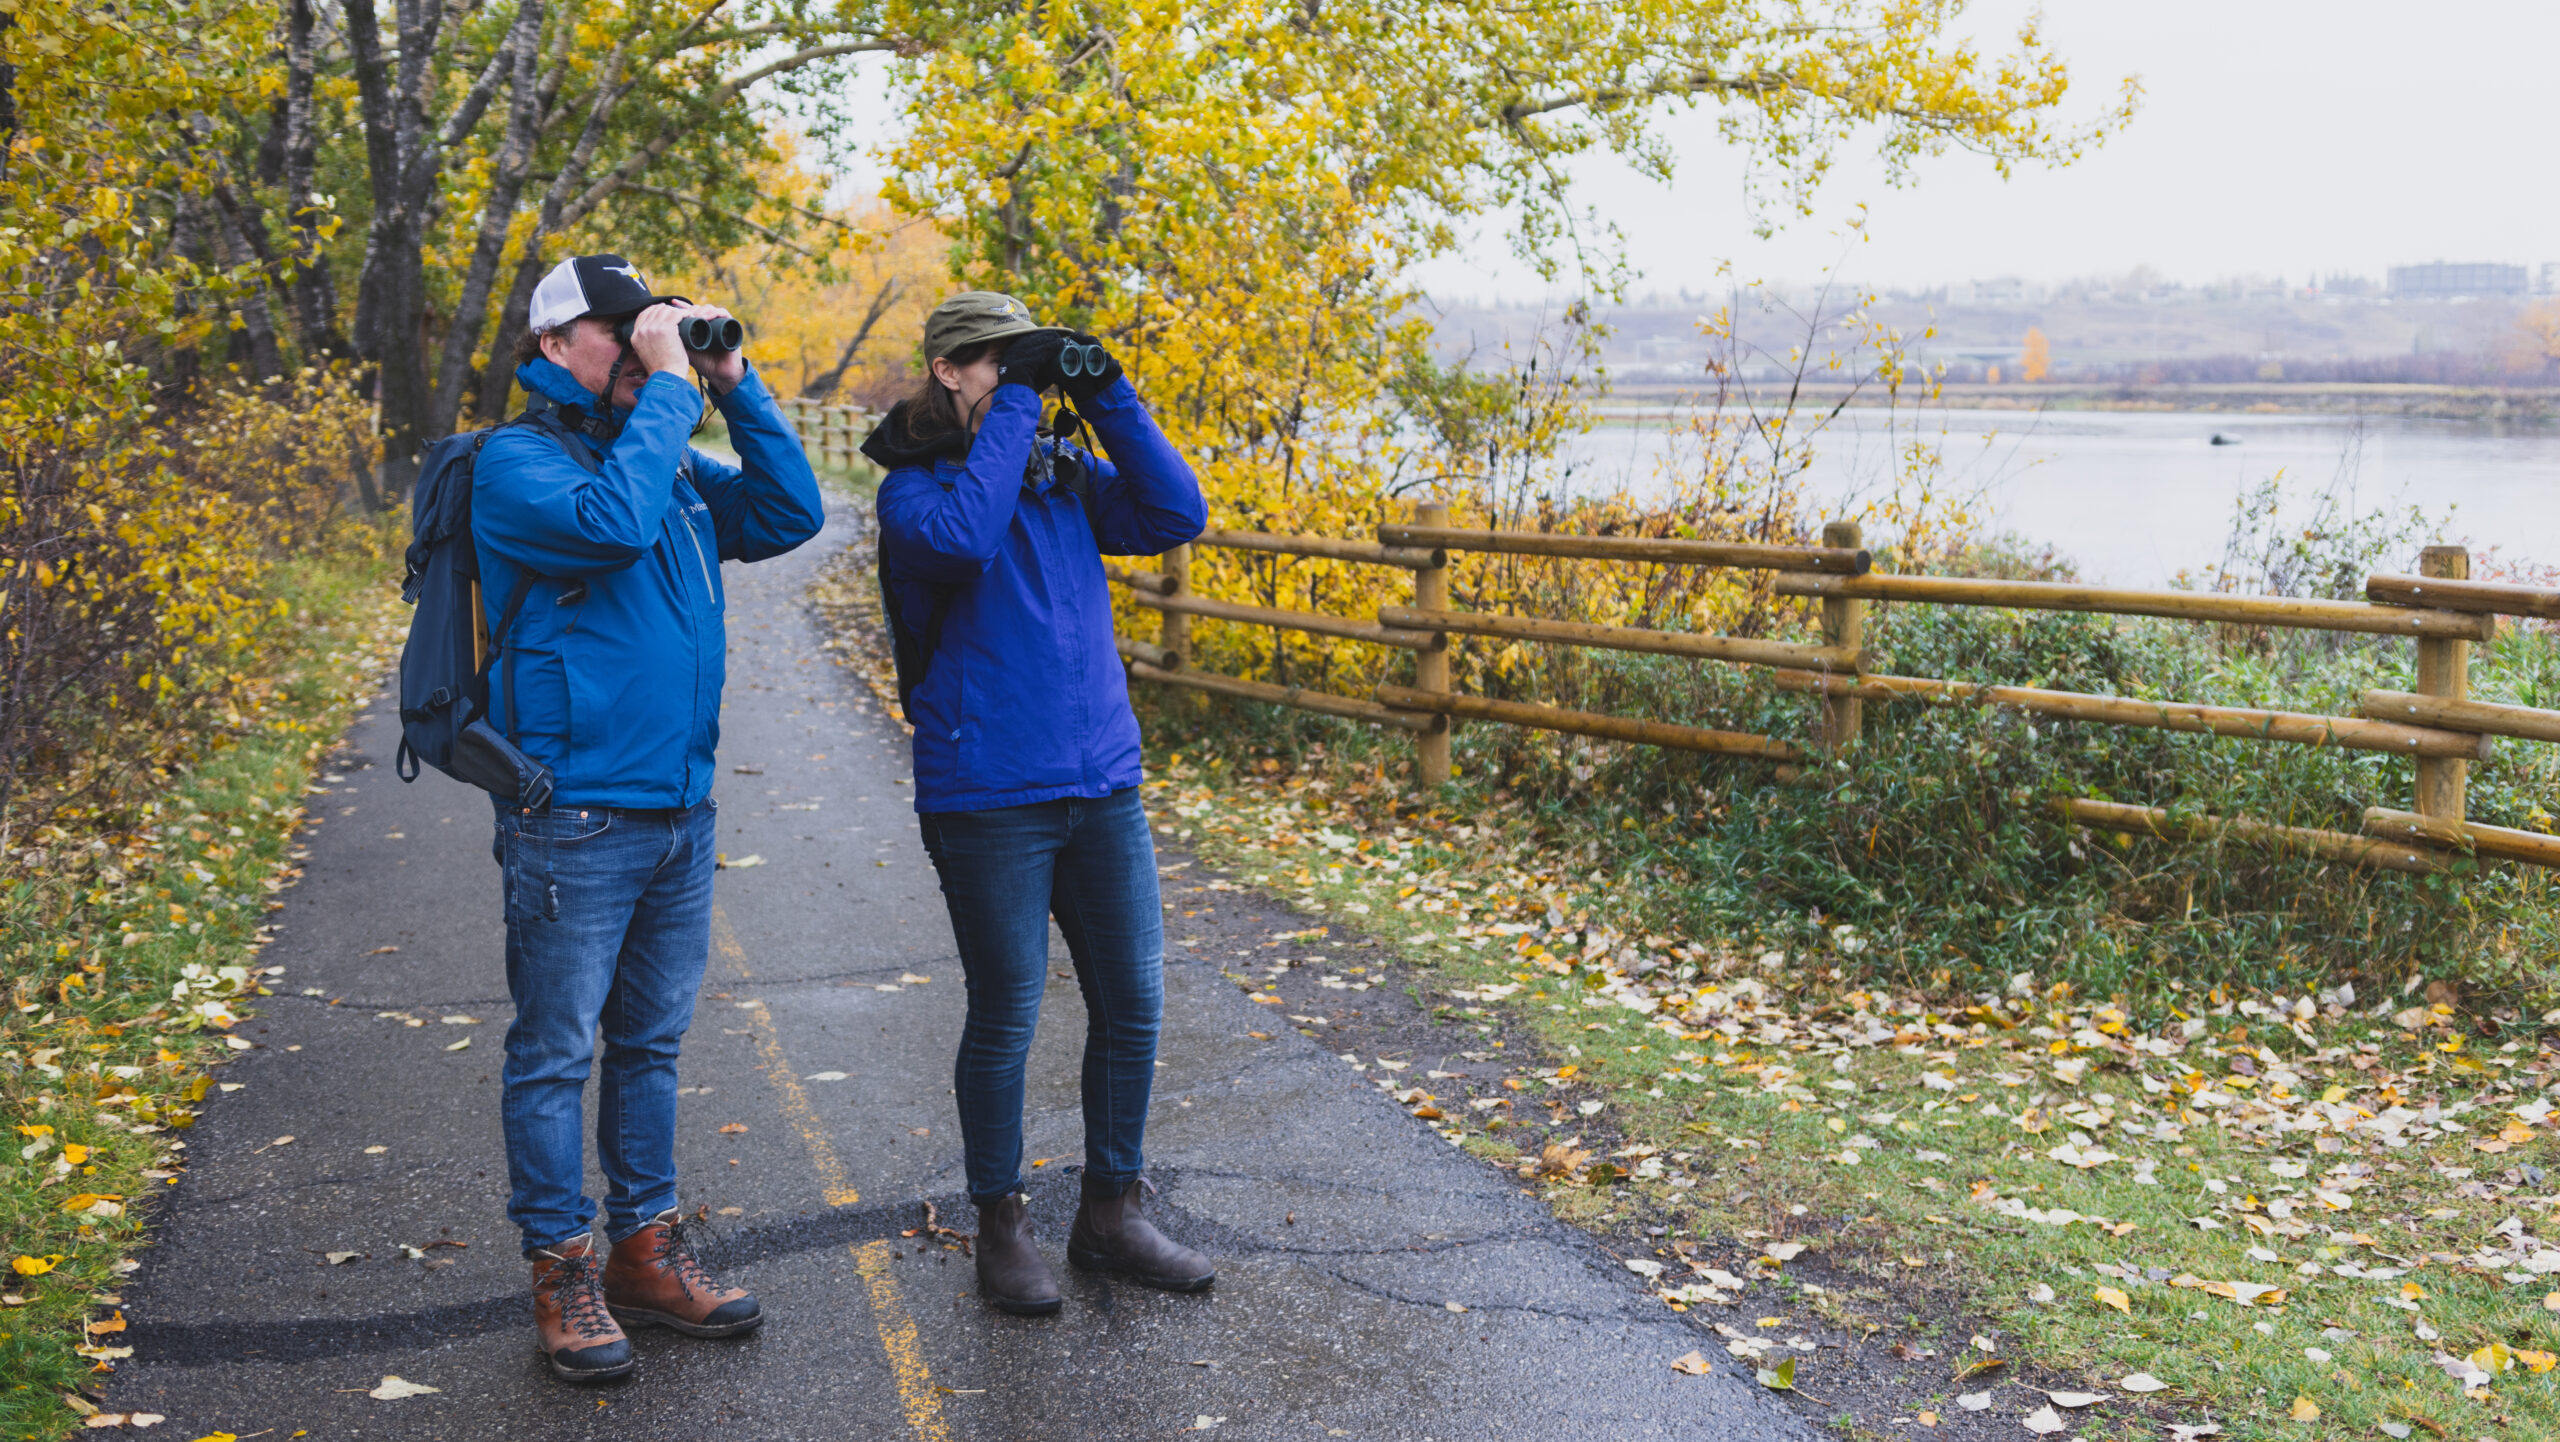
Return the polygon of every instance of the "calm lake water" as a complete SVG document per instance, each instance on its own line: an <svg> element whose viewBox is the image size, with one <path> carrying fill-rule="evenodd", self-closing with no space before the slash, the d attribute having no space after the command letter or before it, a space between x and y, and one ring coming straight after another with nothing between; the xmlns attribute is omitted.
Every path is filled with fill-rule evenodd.
<svg viewBox="0 0 2560 1442"><path fill-rule="evenodd" d="M2546 562L2560 562L2560 427L2386 417L2138 412L1931 411L1918 421L1918 434L1943 446L1950 491L1981 496L1997 527L2057 548L2078 560L2084 578L2124 585L2157 586L2182 569L2201 569L2221 559L2239 495L2281 471L2292 497L2286 514L2307 517L2313 497L2333 486L2361 513L2418 506L2441 525L2441 539ZM1849 409L1830 425L1809 479L1826 502L1876 491L1898 446L1915 438L1914 414ZM1659 489L1669 418L1657 410L1613 419L1579 441L1570 454L1577 490L1600 490L1622 480L1643 491ZM2216 433L2237 444L2212 445ZM2395 564L2414 568L2414 553Z"/></svg>

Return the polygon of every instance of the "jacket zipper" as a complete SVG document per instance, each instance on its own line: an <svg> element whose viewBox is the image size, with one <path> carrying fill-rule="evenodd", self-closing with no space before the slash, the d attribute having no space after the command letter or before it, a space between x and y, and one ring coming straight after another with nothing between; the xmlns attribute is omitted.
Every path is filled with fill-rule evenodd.
<svg viewBox="0 0 2560 1442"><path fill-rule="evenodd" d="M718 599L718 593L689 515L683 517L687 536L705 580L706 599L716 603Z"/></svg>

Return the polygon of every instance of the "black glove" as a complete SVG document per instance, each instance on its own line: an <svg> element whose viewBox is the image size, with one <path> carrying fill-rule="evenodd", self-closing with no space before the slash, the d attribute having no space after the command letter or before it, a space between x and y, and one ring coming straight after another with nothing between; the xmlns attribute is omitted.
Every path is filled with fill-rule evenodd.
<svg viewBox="0 0 2560 1442"><path fill-rule="evenodd" d="M1074 402L1088 403L1123 376L1123 367L1096 336L1076 332L1071 338L1071 348L1063 347L1057 384Z"/></svg>
<svg viewBox="0 0 2560 1442"><path fill-rule="evenodd" d="M1060 383L1059 356L1069 339L1066 332L1055 330L1041 330L1022 335L1011 341L1003 351L998 364L999 384L1022 384L1042 392Z"/></svg>

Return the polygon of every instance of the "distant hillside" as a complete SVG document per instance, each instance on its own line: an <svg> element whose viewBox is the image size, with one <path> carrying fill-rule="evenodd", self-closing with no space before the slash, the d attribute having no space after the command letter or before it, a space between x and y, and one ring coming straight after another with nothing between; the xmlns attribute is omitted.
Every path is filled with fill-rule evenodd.
<svg viewBox="0 0 2560 1442"><path fill-rule="evenodd" d="M2036 299L1951 299L1949 293L1889 296L1876 302L1871 315L1907 337L1916 360L1943 367L1949 381L2016 380L2027 333L2040 328L2049 349L2049 381L2083 386L2327 382L2548 387L2560 383L2560 363L2527 358L2519 323L2532 301L2526 298L2410 301L2358 296L2243 295L2171 288L2149 294L2083 291ZM1617 390L1638 392L1697 385L1718 345L1700 333L1700 321L1717 303L1703 296L1657 296L1601 312L1601 357ZM1749 291L1737 314L1747 372L1762 379L1782 372L1792 351L1810 344L1816 352L1849 344L1843 302L1802 291ZM1541 332L1562 334L1563 311L1530 305L1450 304L1434 313L1436 339L1444 357L1495 367L1529 354Z"/></svg>

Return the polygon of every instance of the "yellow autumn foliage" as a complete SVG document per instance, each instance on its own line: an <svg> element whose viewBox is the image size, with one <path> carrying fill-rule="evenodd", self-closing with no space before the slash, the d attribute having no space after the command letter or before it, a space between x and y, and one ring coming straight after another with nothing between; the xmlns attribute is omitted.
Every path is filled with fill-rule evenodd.
<svg viewBox="0 0 2560 1442"><path fill-rule="evenodd" d="M1808 525L1791 476L1749 462L1768 447L1742 416L1712 423L1694 467L1636 494L1557 494L1548 460L1590 422L1577 337L1558 338L1543 367L1471 372L1434 359L1411 267L1454 246L1460 228L1515 216L1520 246L1552 276L1605 295L1616 279L1605 239L1589 233L1560 177L1574 157L1606 149L1660 171L1665 119L1712 106L1724 135L1751 152L1766 194L1799 206L1842 143L1874 144L1894 167L1952 147L1981 152L1998 165L2067 162L2130 113L2131 93L2091 123L2058 123L2068 73L2029 25L2008 54L1989 57L1950 36L1961 7L1942 0L1640 0L1607 8L1261 0L1204 9L1162 0L1074 0L1033 9L962 6L908 64L914 100L887 194L907 213L943 217L958 245L958 280L1019 293L1047 318L1105 335L1209 491L1213 526L1360 537L1429 496L1448 503L1454 523L1791 541ZM1730 628L1755 604L1731 577L1469 557L1452 580L1458 604L1610 622ZM1194 561L1195 588L1211 596L1359 616L1408 596L1402 572L1206 549ZM1365 645L1205 622L1194 634L1204 665L1347 692L1406 663ZM1539 665L1524 648L1470 650L1521 685Z"/></svg>
<svg viewBox="0 0 2560 1442"><path fill-rule="evenodd" d="M252 7L216 12L146 0L126 7L30 7L15 14L17 128L0 178L0 390L0 859L26 864L16 847L121 792L235 722L244 662L274 618L258 582L277 555L372 535L348 521L340 497L374 457L369 408L344 374L312 370L254 391L228 382L224 368L176 364L229 343L196 306L256 284L249 272L209 269L176 250L141 200L159 186L200 192L213 174L207 154L173 142L168 116L215 111L256 96L256 76L272 43L266 16ZM138 356L167 356L173 382L157 391Z"/></svg>

